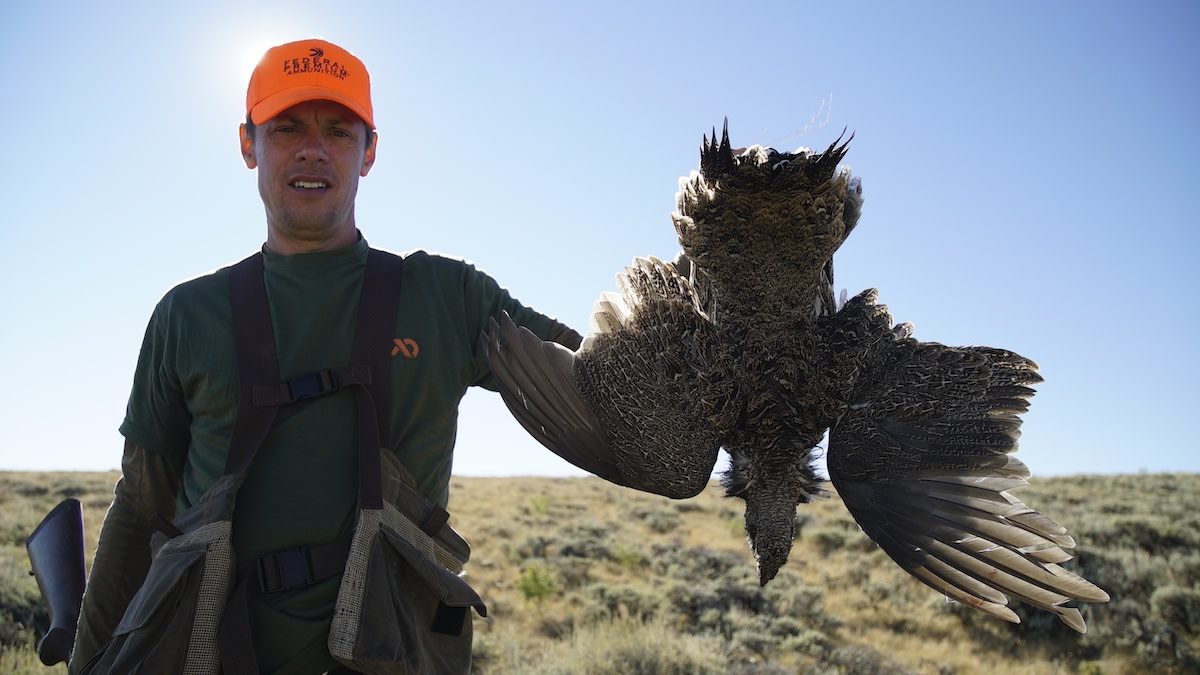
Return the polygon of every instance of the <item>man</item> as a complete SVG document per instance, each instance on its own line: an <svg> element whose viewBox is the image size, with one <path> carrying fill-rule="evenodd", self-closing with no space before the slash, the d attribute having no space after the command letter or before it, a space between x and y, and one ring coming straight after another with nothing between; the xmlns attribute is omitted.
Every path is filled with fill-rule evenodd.
<svg viewBox="0 0 1200 675"><path fill-rule="evenodd" d="M246 119L240 130L241 151L247 167L255 171L267 221L263 272L283 380L346 364L350 354L357 304L368 248L355 223L354 206L359 179L368 175L376 159L377 145L368 74L360 60L338 46L319 40L303 40L269 49L250 78ZM159 301L147 328L121 433L126 437L121 480L100 535L70 671L77 672L105 644L146 575L153 518L171 519L194 504L222 473L239 397L231 320L229 267L176 286ZM576 348L581 337L567 326L522 306L492 279L465 262L418 251L405 256L392 366L391 435L382 441L414 477L418 488L431 502L446 506L459 401L469 385L492 387L492 375L476 344L489 319L505 311L539 336ZM281 551L338 541L354 527L356 508L355 400L347 390L281 407L238 492L233 534L234 553L242 561ZM268 673L321 673L338 667L325 646L340 574L303 588L253 597L249 607L252 638L260 669Z"/></svg>

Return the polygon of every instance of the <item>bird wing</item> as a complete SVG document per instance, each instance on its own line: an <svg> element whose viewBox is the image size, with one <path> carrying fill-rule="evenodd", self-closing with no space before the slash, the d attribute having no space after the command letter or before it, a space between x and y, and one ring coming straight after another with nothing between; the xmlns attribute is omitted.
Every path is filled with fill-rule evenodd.
<svg viewBox="0 0 1200 675"><path fill-rule="evenodd" d="M576 353L552 342L544 342L503 314L481 338L503 399L514 416L539 442L574 465L614 483L675 498L692 497L707 487L721 442L702 405L704 361L697 346L696 333L707 328L689 285L670 264L651 258L637 260L618 277L619 293L605 293L595 305L591 331Z"/></svg>
<svg viewBox="0 0 1200 675"><path fill-rule="evenodd" d="M1033 362L1012 352L984 347L953 348L902 337L889 345L862 379L846 412L831 430L828 466L834 486L861 527L889 556L920 581L987 614L1016 623L1020 620L1007 605L1007 595L1056 614L1071 628L1084 633L1087 627L1078 608L1063 606L1070 601L1103 602L1109 598L1103 590L1059 566L1070 559L1074 541L1062 526L1024 504L1009 491L1027 483L1029 469L1011 454L1016 451L1022 414L1034 392L1030 385L1042 381Z"/></svg>

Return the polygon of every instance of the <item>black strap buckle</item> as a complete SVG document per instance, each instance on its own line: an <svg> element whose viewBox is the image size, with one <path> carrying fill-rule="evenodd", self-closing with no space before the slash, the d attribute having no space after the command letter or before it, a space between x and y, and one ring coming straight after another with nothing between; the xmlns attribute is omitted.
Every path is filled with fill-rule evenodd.
<svg viewBox="0 0 1200 675"><path fill-rule="evenodd" d="M256 559L259 587L263 593L271 593L305 587L314 583L308 547L301 547L268 554Z"/></svg>
<svg viewBox="0 0 1200 675"><path fill-rule="evenodd" d="M338 389L338 379L334 371L327 369L290 380L287 383L292 402L319 396Z"/></svg>

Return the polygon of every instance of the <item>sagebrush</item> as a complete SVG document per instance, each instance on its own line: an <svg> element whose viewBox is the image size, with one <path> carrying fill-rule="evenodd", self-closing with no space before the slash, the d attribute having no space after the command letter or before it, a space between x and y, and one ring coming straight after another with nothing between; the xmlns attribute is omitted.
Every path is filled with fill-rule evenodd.
<svg viewBox="0 0 1200 675"><path fill-rule="evenodd" d="M765 588L758 585L741 530L740 512L715 485L693 500L675 501L617 487L593 478L453 478L451 503L452 523L473 545L467 578L490 606L489 617L476 622L475 668L478 673L666 674L671 673L938 673L1200 673L1200 493L1200 474L1148 474L1040 479L1017 493L1027 503L1067 525L1079 543L1071 567L1110 592L1112 602L1084 608L1090 632L1079 636L1047 614L1016 605L1022 624L1010 626L948 601L903 573L865 537L835 499L804 506L797 517L799 540L779 577ZM23 542L46 511L68 495L84 502L89 548L93 546L117 476L113 473L8 473L0 478L0 673L65 673L39 664L32 648L47 619L29 570Z"/></svg>

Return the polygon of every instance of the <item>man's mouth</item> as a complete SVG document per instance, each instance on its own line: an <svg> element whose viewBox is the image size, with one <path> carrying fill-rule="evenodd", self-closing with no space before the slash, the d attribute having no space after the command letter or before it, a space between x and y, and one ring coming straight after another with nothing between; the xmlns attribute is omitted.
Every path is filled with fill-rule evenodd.
<svg viewBox="0 0 1200 675"><path fill-rule="evenodd" d="M292 186L296 188L307 189L322 189L327 187L326 182L298 180L292 183Z"/></svg>

